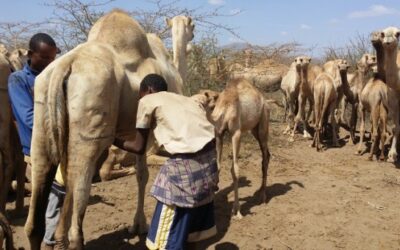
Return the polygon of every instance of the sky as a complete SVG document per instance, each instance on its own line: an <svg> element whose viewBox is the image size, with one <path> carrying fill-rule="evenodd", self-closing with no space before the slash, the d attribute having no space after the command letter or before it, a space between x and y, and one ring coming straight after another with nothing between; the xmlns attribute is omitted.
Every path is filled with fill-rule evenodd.
<svg viewBox="0 0 400 250"><path fill-rule="evenodd" d="M195 8L206 11L221 7L221 12L227 14L240 13L234 16L217 18L215 22L235 27L237 33L247 42L259 45L265 45L273 43L282 43L295 41L307 48L312 47L341 46L359 34L369 34L371 31L389 26L400 26L400 0L382 0L378 1L366 0L336 0L332 1L312 0L277 0L181 0L178 4L184 7ZM2 0L2 7L0 11L0 22L15 21L40 21L52 15L52 9L44 5L45 0ZM117 0L103 8L107 10L116 7L129 10L139 9L150 9L155 6L144 0ZM240 42L238 38L226 32L221 32L217 37L220 44L224 45L234 42Z"/></svg>

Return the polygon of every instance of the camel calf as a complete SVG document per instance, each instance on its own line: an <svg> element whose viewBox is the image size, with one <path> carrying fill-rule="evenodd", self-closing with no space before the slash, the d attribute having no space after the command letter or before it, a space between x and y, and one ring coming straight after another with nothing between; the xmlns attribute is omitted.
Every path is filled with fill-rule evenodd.
<svg viewBox="0 0 400 250"><path fill-rule="evenodd" d="M243 79L235 79L227 83L226 89L218 95L216 92L205 92L207 102L203 104L209 112L212 111L208 116L210 120L215 126L216 135L217 155L218 167L220 170L221 164L223 140L223 136L226 131L230 133L232 141L233 153L233 163L231 171L233 177L235 198L233 208L233 213L237 219L243 218L240 211L238 188L239 171L238 158L241 136L244 132L251 131L258 142L262 153L262 181L260 189L261 200L265 203L266 197L266 185L267 173L270 157L268 146L269 110L268 105L268 101L264 99L262 94L249 82Z"/></svg>

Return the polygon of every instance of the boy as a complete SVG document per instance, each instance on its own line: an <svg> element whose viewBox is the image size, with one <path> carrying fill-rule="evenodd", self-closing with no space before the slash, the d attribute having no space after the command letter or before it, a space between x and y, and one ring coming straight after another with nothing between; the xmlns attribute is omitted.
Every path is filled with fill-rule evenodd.
<svg viewBox="0 0 400 250"><path fill-rule="evenodd" d="M162 146L171 156L161 168L151 189L151 195L157 199L156 207L147 238L146 244L149 249L184 249L186 242L192 242L208 238L216 234L216 229L214 219L214 206L213 201L214 193L217 189L218 179L213 125L207 120L205 110L201 105L190 98L173 93L167 92L167 84L161 76L154 74L149 74L141 81L139 94L140 98L138 108L136 124L137 132L135 139L131 141L126 141L116 138L114 144L123 149L138 154L144 154L150 129L153 129L158 145Z"/></svg>
<svg viewBox="0 0 400 250"><path fill-rule="evenodd" d="M56 55L59 51L54 40L48 34L42 33L38 33L30 38L28 56L29 60L22 70L12 73L8 80L8 90L11 104L14 116L16 118L20 140L23 147L24 158L27 165L27 179L31 182L31 167L30 154L32 134L33 122L34 94L33 94L35 78L40 73L55 59ZM65 194L65 190L62 176L59 168L56 175L56 179L53 183L49 199L48 207L46 211L46 232L44 238L46 248L51 249L54 242L53 238L56 226L58 221L60 209L62 205Z"/></svg>

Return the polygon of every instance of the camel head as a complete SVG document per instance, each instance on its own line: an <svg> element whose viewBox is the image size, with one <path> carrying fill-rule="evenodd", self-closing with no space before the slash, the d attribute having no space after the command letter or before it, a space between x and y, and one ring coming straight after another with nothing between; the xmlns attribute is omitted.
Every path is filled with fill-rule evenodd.
<svg viewBox="0 0 400 250"><path fill-rule="evenodd" d="M347 71L350 67L347 61L348 60L340 59L336 59L335 62L340 72L347 72Z"/></svg>
<svg viewBox="0 0 400 250"><path fill-rule="evenodd" d="M297 69L300 70L298 69L303 69L307 68L311 61L311 58L307 56L299 56L294 59L294 63L295 63Z"/></svg>
<svg viewBox="0 0 400 250"><path fill-rule="evenodd" d="M168 27L172 30L173 37L176 37L183 38L186 43L190 42L194 37L194 30L195 26L191 17L183 16L176 16L172 18L166 18L166 22Z"/></svg>
<svg viewBox="0 0 400 250"><path fill-rule="evenodd" d="M395 27L389 27L381 31L381 40L382 38L383 47L387 49L397 49L397 48L399 41L400 33L400 29Z"/></svg>
<svg viewBox="0 0 400 250"><path fill-rule="evenodd" d="M14 49L16 50L12 51L8 58L9 58L9 60L14 71L15 70L20 70L22 69L24 64L27 63L28 59L28 50L24 49Z"/></svg>
<svg viewBox="0 0 400 250"><path fill-rule="evenodd" d="M375 55L370 54L366 53L367 54L364 54L358 62L357 64L357 68L360 69L366 70L375 68L374 67L374 65L377 65L377 59Z"/></svg>
<svg viewBox="0 0 400 250"><path fill-rule="evenodd" d="M206 108L207 112L207 114L210 110L210 114L214 109L219 96L219 93L215 91L209 90L202 90L198 93L201 95L205 97L203 102L202 103L205 108Z"/></svg>
<svg viewBox="0 0 400 250"><path fill-rule="evenodd" d="M5 45L4 44L0 44L0 53L5 55L8 56L8 52L9 53Z"/></svg>
<svg viewBox="0 0 400 250"><path fill-rule="evenodd" d="M370 38L371 42L374 46L376 45L380 45L382 44L382 40L381 33L380 31L375 31L371 33Z"/></svg>

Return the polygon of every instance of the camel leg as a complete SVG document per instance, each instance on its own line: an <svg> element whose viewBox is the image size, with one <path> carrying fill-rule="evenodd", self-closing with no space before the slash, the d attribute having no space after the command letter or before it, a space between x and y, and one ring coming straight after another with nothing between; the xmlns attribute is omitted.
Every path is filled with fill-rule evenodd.
<svg viewBox="0 0 400 250"><path fill-rule="evenodd" d="M370 154L368 158L369 160L373 160L373 156L376 151L376 148L378 144L378 133L379 111L379 105L376 106L371 108L371 117L372 125L371 132L372 130L371 143Z"/></svg>
<svg viewBox="0 0 400 250"><path fill-rule="evenodd" d="M298 125L301 121L302 123L304 119L304 113L306 101L305 96L301 93L299 93L298 102L298 111L294 120L294 124L290 137L289 141L293 142L294 140L295 132L297 131Z"/></svg>
<svg viewBox="0 0 400 250"><path fill-rule="evenodd" d="M351 119L350 122L350 138L353 144L355 144L355 132L357 123L357 119L358 103L356 103L352 105Z"/></svg>
<svg viewBox="0 0 400 250"><path fill-rule="evenodd" d="M365 108L360 104L359 108L361 116L360 117L361 120L360 125L360 139L358 147L356 154L360 155L361 153L362 155L362 148L364 143L365 127Z"/></svg>
<svg viewBox="0 0 400 250"><path fill-rule="evenodd" d="M385 152L385 145L387 134L387 118L388 116L386 108L381 104L380 112L381 124L381 129L380 147L381 151L380 152L379 160L384 161L385 159L384 150Z"/></svg>
<svg viewBox="0 0 400 250"><path fill-rule="evenodd" d="M57 243L56 248L65 249L68 238L68 229L70 224L69 237L69 249L83 249L84 239L82 225L86 209L89 199L91 185L94 174L98 166L102 164L107 156L104 152L109 152L106 150L110 145L112 140L108 139L94 143L91 141L81 141L78 143L73 143L74 147L69 147L68 151L67 182L66 196L62 208L59 222L54 237Z"/></svg>
<svg viewBox="0 0 400 250"><path fill-rule="evenodd" d="M264 109L264 114L261 118L259 124L251 131L258 142L262 153L262 182L259 190L260 192L260 197L262 202L265 203L266 199L267 174L270 158L270 154L268 146L269 121L269 111L265 106Z"/></svg>
<svg viewBox="0 0 400 250"><path fill-rule="evenodd" d="M24 162L22 154L20 154L15 158L16 170L16 175L17 185L16 192L17 190L16 201L16 211L18 215L22 215L24 206L24 202L25 190L27 190L31 192L31 183L25 183L26 163Z"/></svg>
<svg viewBox="0 0 400 250"><path fill-rule="evenodd" d="M137 155L137 168L136 177L138 184L138 199L136 212L134 217L133 224L128 231L134 235L145 234L148 230L148 226L146 221L146 217L144 211L145 189L149 178L149 174L146 162L146 155Z"/></svg>
<svg viewBox="0 0 400 250"><path fill-rule="evenodd" d="M30 249L35 250L40 250L41 243L44 236L45 230L45 214L48 202L48 198L53 180L57 169L55 165L52 165L46 157L38 157L36 161L32 156L35 171L32 172L32 191L31 195L29 211L27 220L25 226L25 231L29 240L30 244ZM37 151L42 151L42 148L38 148ZM45 150L43 150L42 155L46 154Z"/></svg>
<svg viewBox="0 0 400 250"><path fill-rule="evenodd" d="M99 171L99 175L102 182L107 181L126 176L134 174L136 171L134 168L124 169L115 170L113 169L116 162L115 156L112 154L108 154L108 156L104 163L102 165Z"/></svg>
<svg viewBox="0 0 400 250"><path fill-rule="evenodd" d="M399 137L400 133L400 129L399 112L398 113L399 106L399 102L397 101L393 101L392 104L389 100L389 104L391 104L391 113L392 119L394 123L393 133L393 137L391 147L388 154L388 162L396 162L397 160L397 141Z"/></svg>
<svg viewBox="0 0 400 250"><path fill-rule="evenodd" d="M333 147L339 147L338 138L338 124L336 119L337 116L334 115L335 113L336 102L333 102L329 108L329 114L331 114L331 118L332 134L332 143Z"/></svg>
<svg viewBox="0 0 400 250"><path fill-rule="evenodd" d="M220 133L222 134L216 133L216 145L217 157L217 161L218 171L220 172L222 165L222 160L223 146L223 142L224 132Z"/></svg>
<svg viewBox="0 0 400 250"><path fill-rule="evenodd" d="M289 134L294 124L295 108L294 100L292 100L291 97L289 101L288 99L288 113L287 122L287 126L283 133L284 134Z"/></svg>
<svg viewBox="0 0 400 250"><path fill-rule="evenodd" d="M239 172L238 157L240 146L241 132L238 128L232 136L233 159L233 164L231 170L233 180L234 184L234 199L233 210L234 218L239 219L243 218L242 217L240 210L239 198L238 189Z"/></svg>
<svg viewBox="0 0 400 250"><path fill-rule="evenodd" d="M7 199L9 191L9 188L11 184L11 180L13 172L15 165L13 161L9 151L7 149L0 153L2 154L0 165L0 171L2 171L2 185L0 195L0 211L1 213L5 213Z"/></svg>

